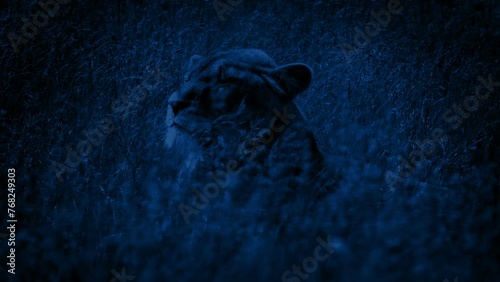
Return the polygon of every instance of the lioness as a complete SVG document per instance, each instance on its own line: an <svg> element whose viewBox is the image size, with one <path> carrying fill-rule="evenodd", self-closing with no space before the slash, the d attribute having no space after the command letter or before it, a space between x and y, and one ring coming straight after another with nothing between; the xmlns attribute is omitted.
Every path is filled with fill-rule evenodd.
<svg viewBox="0 0 500 282"><path fill-rule="evenodd" d="M306 64L295 63L278 66L264 51L252 49L244 49L220 53L205 57L196 55L192 57L182 85L170 97L168 102L166 143L168 147L186 155L186 165L192 173L212 174L212 179L224 178L224 184L228 185L228 175L237 175L241 185L256 185L259 175L295 191L298 185L311 186L319 177L324 169L324 159L304 116L292 100L308 88L312 79L312 71ZM318 184L311 193L319 194L322 186Z"/></svg>

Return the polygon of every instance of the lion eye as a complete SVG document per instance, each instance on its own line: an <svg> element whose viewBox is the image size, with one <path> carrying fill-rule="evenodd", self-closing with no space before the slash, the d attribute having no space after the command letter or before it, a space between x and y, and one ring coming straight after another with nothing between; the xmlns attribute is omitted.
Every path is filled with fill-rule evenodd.
<svg viewBox="0 0 500 282"><path fill-rule="evenodd" d="M220 65L222 66L219 66L218 71L218 76L217 74L219 81L223 81L225 79L226 75L226 69L224 65Z"/></svg>
<svg viewBox="0 0 500 282"><path fill-rule="evenodd" d="M218 69L217 80L219 83L226 84L232 83L238 80L236 77L228 75L227 71L227 67L224 65L220 65Z"/></svg>
<svg viewBox="0 0 500 282"><path fill-rule="evenodd" d="M192 91L190 91L190 93L189 91L185 97L185 99L191 101L191 100L195 100L196 96L196 92Z"/></svg>
<svg viewBox="0 0 500 282"><path fill-rule="evenodd" d="M233 83L237 81L237 79L233 77L226 77L223 79L219 79L219 82L223 84L224 85L231 83Z"/></svg>

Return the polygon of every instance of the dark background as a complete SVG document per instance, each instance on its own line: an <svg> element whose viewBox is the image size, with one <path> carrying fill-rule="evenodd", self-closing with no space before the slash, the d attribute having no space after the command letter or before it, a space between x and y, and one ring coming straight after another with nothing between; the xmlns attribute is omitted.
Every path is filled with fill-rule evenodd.
<svg viewBox="0 0 500 282"><path fill-rule="evenodd" d="M312 273L307 281L425 281L500 281L499 163L500 125L498 86L454 130L442 114L460 104L481 86L478 76L500 82L499 61L500 39L500 3L496 1L401 1L402 13L391 16L391 21L370 43L345 57L341 44L354 45L355 27L362 29L374 19L369 12L387 8L387 1L243 1L220 19L212 1L75 1L59 5L59 12L15 53L8 34L22 35L24 21L43 9L34 1L3 1L0 12L0 46L1 76L0 113L1 217L3 226L7 218L7 168L16 168L16 276L6 273L7 240L1 241L0 278L21 281L119 281L111 270L134 276L135 281L281 281L282 273L312 254L317 244L316 238L330 235L336 251ZM264 50L279 64L306 62L314 71L313 85L295 100L308 118L321 148L340 177L335 193L319 202L314 213L302 214L291 205L282 207L282 212L292 219L286 232L278 235L266 217L217 198L186 225L177 207L192 200L188 188L199 184L179 180L179 164L185 156L164 149L166 101L178 86L191 55L204 55L237 48L256 48ZM81 132L96 129L105 117L114 127L73 170L57 176L54 168L65 163L69 148L75 151L79 142L88 138ZM148 68L162 74L161 82L149 90L146 98L133 106L124 118L111 107L114 100L122 101L148 74ZM434 128L444 129L445 139L409 173L407 163L420 141L431 137ZM271 183L267 193L256 194L257 201L271 197L280 190ZM392 186L386 176L407 174Z"/></svg>

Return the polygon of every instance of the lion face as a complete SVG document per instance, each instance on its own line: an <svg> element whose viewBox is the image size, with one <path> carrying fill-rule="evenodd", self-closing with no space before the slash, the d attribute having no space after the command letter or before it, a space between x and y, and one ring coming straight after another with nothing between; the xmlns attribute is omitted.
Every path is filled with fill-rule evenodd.
<svg viewBox="0 0 500 282"><path fill-rule="evenodd" d="M180 136L184 134L191 136L198 143L202 142L200 138L207 132L224 128L222 134L229 135L249 129L252 122L265 119L274 108L281 109L290 102L310 85L312 76L310 68L303 64L290 64L277 67L273 60L260 50L247 49L220 53L210 57L193 56L183 82L179 89L172 94L168 101L167 124L168 128L167 137L167 146L170 147L181 139Z"/></svg>

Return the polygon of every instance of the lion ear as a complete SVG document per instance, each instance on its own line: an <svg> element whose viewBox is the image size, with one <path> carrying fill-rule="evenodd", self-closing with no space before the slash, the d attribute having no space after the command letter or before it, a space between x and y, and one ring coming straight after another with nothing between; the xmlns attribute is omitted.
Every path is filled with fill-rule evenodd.
<svg viewBox="0 0 500 282"><path fill-rule="evenodd" d="M312 71L310 67L304 64L295 63L293 64L289 64L277 67L278 68L273 69L271 73L273 77L280 85L285 92L288 97L285 98L292 100L299 94L307 89L311 83L312 79Z"/></svg>
<svg viewBox="0 0 500 282"><path fill-rule="evenodd" d="M193 55L190 59L189 68L190 68L199 61L203 58L203 56L197 55Z"/></svg>

